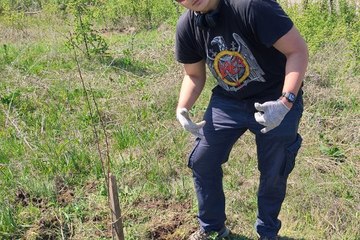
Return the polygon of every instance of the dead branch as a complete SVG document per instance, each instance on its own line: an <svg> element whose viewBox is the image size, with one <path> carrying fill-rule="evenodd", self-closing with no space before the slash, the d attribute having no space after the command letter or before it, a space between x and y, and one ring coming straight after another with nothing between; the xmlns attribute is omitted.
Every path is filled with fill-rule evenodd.
<svg viewBox="0 0 360 240"><path fill-rule="evenodd" d="M33 148L27 140L25 134L22 133L20 129L17 125L15 121L10 117L9 113L2 108L2 111L5 113L6 117L6 121L10 121L11 125L12 124L19 136L20 137L22 138L26 146L28 146L28 147L31 151L35 150Z"/></svg>

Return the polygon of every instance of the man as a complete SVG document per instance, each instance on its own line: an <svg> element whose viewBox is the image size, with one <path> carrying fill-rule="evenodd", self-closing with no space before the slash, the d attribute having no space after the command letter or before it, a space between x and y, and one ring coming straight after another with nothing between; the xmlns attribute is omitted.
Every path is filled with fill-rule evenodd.
<svg viewBox="0 0 360 240"><path fill-rule="evenodd" d="M225 225L225 198L222 185L222 164L228 160L229 154L235 142L248 129L255 135L260 176L258 194L258 210L255 227L260 239L277 239L282 224L278 217L285 196L287 179L294 166L296 155L300 147L302 139L298 132L298 126L303 111L301 87L308 60L308 53L306 44L293 23L275 0L176 0L188 10L178 20L176 35L176 58L184 67L184 76L176 112L177 117L183 128L197 137L187 165L192 169L199 210L198 215L200 229L189 237L193 240L210 239L210 233L217 232L218 239L229 236L229 230ZM206 78L206 69L205 64L217 80L218 84L212 91L212 96L202 122L193 124L188 112L202 92Z"/></svg>

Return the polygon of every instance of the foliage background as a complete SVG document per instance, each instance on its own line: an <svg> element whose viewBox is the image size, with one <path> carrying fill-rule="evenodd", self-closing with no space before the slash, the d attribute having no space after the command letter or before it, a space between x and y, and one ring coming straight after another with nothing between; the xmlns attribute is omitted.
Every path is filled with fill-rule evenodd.
<svg viewBox="0 0 360 240"><path fill-rule="evenodd" d="M106 188L99 149L102 155L108 153L111 160L111 170L118 180L126 239L183 239L196 228L196 208L190 171L186 167L186 158L192 144L192 137L181 129L174 116L178 91L181 83L182 69L174 60L174 29L177 19L183 10L172 1L164 0L7 0L0 3L0 239L107 239L112 238ZM281 213L283 227L280 234L288 239L359 239L360 208L359 105L360 26L359 13L353 2L339 1L330 9L326 1L306 2L296 5L280 1L300 30L309 45L310 63L304 86L305 110L301 124L301 133L305 141L297 159L297 165L289 180L288 194ZM253 224L256 213L256 196L258 177L253 137L247 133L236 143L228 162L224 166L224 186L227 197L228 226L234 231L233 239L256 239ZM210 76L204 92L192 111L194 119L200 120L215 82ZM83 86L73 54L76 53L82 74ZM90 105L85 99L90 96Z"/></svg>

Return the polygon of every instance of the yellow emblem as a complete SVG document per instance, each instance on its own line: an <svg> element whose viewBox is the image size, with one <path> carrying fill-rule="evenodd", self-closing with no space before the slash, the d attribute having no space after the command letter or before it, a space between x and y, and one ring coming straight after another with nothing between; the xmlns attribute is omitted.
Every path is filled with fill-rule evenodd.
<svg viewBox="0 0 360 240"><path fill-rule="evenodd" d="M214 60L214 67L216 72L226 84L236 87L241 85L244 80L247 79L250 74L250 69L249 65L244 57L240 53L233 51L224 50L217 54Z"/></svg>

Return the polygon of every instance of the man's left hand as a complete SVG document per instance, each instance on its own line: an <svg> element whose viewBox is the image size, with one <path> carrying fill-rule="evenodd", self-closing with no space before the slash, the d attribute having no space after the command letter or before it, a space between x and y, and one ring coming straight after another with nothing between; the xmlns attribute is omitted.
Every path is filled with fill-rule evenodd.
<svg viewBox="0 0 360 240"><path fill-rule="evenodd" d="M279 126L282 121L287 113L288 113L290 109L280 100L276 100L278 101L269 101L262 104L256 102L254 105L255 107L259 112L256 112L254 115L257 122L265 126L265 128L261 129L261 133L266 133L278 126Z"/></svg>

